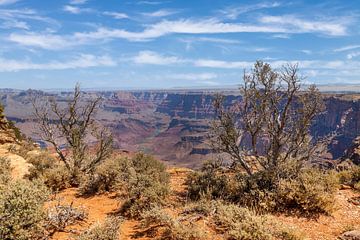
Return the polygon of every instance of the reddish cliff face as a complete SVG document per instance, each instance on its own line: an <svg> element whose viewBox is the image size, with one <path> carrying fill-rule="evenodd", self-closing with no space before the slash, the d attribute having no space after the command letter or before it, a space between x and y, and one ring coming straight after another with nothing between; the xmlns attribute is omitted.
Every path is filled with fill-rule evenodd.
<svg viewBox="0 0 360 240"><path fill-rule="evenodd" d="M115 92L87 93L85 97L90 97L96 94L101 94L105 100L99 112L98 117L103 124L109 127L114 134L117 147L122 149L133 150L141 150L155 155L176 165L199 166L201 162L211 157L211 147L207 144L210 121L214 118L214 110L211 104L216 93L177 91L136 91L132 92ZM315 137L325 136L337 132L328 146L329 159L341 158L352 145L354 140L360 135L360 102L355 97L347 95L345 96L325 96L326 111L316 119L311 129L311 133ZM28 101L28 92L0 92L0 98L6 106L7 115L18 124L21 130L31 136L32 132L28 129L32 125L31 112L31 106ZM227 93L225 100L225 105L230 105L237 101L241 101L241 97L235 93ZM61 101L65 101L68 93L51 94Z"/></svg>

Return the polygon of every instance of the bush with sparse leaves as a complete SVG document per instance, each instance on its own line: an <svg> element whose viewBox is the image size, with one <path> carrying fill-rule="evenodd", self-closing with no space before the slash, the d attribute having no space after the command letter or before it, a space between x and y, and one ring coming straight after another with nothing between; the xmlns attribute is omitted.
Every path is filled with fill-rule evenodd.
<svg viewBox="0 0 360 240"><path fill-rule="evenodd" d="M107 219L106 219L104 223L97 223L90 227L89 229L82 233L75 239L80 240L117 240L119 239L120 231L121 219L115 217L111 217Z"/></svg>
<svg viewBox="0 0 360 240"><path fill-rule="evenodd" d="M83 221L87 218L88 215L84 208L80 207L77 207L73 206L73 203L69 204L65 204L58 201L55 205L48 209L47 217L46 222L46 229L50 232L63 231L67 226L75 224L76 222Z"/></svg>
<svg viewBox="0 0 360 240"><path fill-rule="evenodd" d="M192 222L187 222L186 219L177 218L173 217L169 214L159 207L155 207L147 211L142 214L142 226L146 228L152 227L156 231L160 232L161 237L160 235L159 239L176 240L188 240L207 239L204 233L200 231L200 229Z"/></svg>
<svg viewBox="0 0 360 240"><path fill-rule="evenodd" d="M9 183L6 187L0 190L0 239L13 240L41 239L44 235L43 225L46 216L42 206L48 197L48 192L45 186L37 182L31 182L23 180Z"/></svg>

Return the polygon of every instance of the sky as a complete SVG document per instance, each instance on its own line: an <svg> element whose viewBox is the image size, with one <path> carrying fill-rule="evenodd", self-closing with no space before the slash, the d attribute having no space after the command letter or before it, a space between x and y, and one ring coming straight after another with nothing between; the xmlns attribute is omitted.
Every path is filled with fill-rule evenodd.
<svg viewBox="0 0 360 240"><path fill-rule="evenodd" d="M0 0L0 88L35 89L49 89L70 88L79 82L83 88L110 89L144 89L202 87L223 87L241 84L244 70L249 71L257 59L270 63L276 70L287 63L298 64L305 83L326 84L360 84L360 0L307 1L303 0L285 1L197 0L5 0Z"/></svg>

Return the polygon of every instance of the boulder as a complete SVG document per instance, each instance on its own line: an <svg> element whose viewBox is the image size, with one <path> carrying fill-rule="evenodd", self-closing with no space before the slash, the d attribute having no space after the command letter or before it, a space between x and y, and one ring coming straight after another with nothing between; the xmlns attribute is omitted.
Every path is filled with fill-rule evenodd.
<svg viewBox="0 0 360 240"><path fill-rule="evenodd" d="M360 230L351 230L353 231L348 231L340 235L339 239L344 240L360 240Z"/></svg>

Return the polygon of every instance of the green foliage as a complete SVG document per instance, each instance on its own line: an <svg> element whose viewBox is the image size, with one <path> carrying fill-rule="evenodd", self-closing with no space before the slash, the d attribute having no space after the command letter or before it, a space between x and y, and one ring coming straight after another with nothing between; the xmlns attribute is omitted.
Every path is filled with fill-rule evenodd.
<svg viewBox="0 0 360 240"><path fill-rule="evenodd" d="M43 151L39 154L35 154L27 158L27 160L31 165L29 169L29 173L25 176L30 180L32 180L42 178L46 172L47 171L53 168L55 168L57 161L57 159L49 154L48 152L44 151Z"/></svg>
<svg viewBox="0 0 360 240"><path fill-rule="evenodd" d="M161 228L161 235L158 239L175 240L186 240L207 239L201 231L191 222L190 223L173 217L167 213L162 209L158 207L155 207L142 214L142 225L147 228L153 226L153 228L157 229Z"/></svg>
<svg viewBox="0 0 360 240"><path fill-rule="evenodd" d="M25 138L24 135L25 134L22 134L19 128L14 125L16 124L12 121L8 121L8 124L9 128L13 130L16 138L17 140L21 141Z"/></svg>
<svg viewBox="0 0 360 240"><path fill-rule="evenodd" d="M321 213L330 214L333 210L334 195L337 188L337 177L332 173L324 173L316 169L306 169L300 172L299 178L293 179L285 179L279 182L276 195L277 207L281 207L285 209L292 208L306 214L323 214Z"/></svg>
<svg viewBox="0 0 360 240"><path fill-rule="evenodd" d="M260 171L250 175L239 173L208 170L198 173L190 174L187 181L187 186L188 196L193 200L197 200L204 197L210 199L220 199L235 203L252 209L259 213L279 211L291 211L295 210L302 214L310 215L323 213L327 214L331 212L334 199L334 193L337 188L337 179L333 173L328 173L315 169L309 169L305 168L297 172L293 171L293 165L286 166L280 171Z"/></svg>
<svg viewBox="0 0 360 240"><path fill-rule="evenodd" d="M120 210L126 216L137 218L140 217L142 212L150 209L155 205L163 205L166 197L169 192L169 177L165 165L152 157L141 153L140 153L130 159L125 158L121 160L121 185L127 199Z"/></svg>
<svg viewBox="0 0 360 240"><path fill-rule="evenodd" d="M345 170L338 173L339 182L353 187L354 189L359 190L360 190L360 166L354 166L354 167L348 170Z"/></svg>
<svg viewBox="0 0 360 240"><path fill-rule="evenodd" d="M79 190L81 195L88 195L105 192L109 192L117 190L119 182L121 181L121 164L119 159L109 159L102 163L96 168L94 173L88 175L80 186Z"/></svg>
<svg viewBox="0 0 360 240"><path fill-rule="evenodd" d="M64 165L59 162L56 158L45 151L44 151L39 154L34 155L27 158L27 161L32 164L26 177L30 180L34 180L37 179L43 181L51 190L56 191L62 190L70 187L71 176L68 170Z"/></svg>
<svg viewBox="0 0 360 240"><path fill-rule="evenodd" d="M45 218L45 214L43 210L43 205L48 197L48 192L45 186L40 184L22 180L10 183L4 188L0 190L0 239L17 240L40 239L43 235L42 225Z"/></svg>
<svg viewBox="0 0 360 240"><path fill-rule="evenodd" d="M121 223L121 219L115 217L111 217L105 220L105 222L101 224L99 223L95 224L92 226L86 231L81 234L77 239L78 240L118 240L119 238L119 230Z"/></svg>
<svg viewBox="0 0 360 240"><path fill-rule="evenodd" d="M43 178L45 185L49 187L51 190L55 191L59 191L67 188L71 186L70 181L71 183L71 176L69 172L65 167L61 165L57 165L56 167L48 169L48 170L44 172Z"/></svg>
<svg viewBox="0 0 360 240"><path fill-rule="evenodd" d="M0 191L3 185L4 186L8 184L10 182L11 178L11 173L12 169L11 164L9 159L4 157L1 157L0 160Z"/></svg>
<svg viewBox="0 0 360 240"><path fill-rule="evenodd" d="M217 232L224 234L225 239L238 240L267 239L271 239L272 235L270 231L265 217L258 216L253 212L246 208L240 207L234 204L229 204L222 201L206 201L202 200L187 206L182 214L191 215L199 215L205 217L210 224L215 228Z"/></svg>

